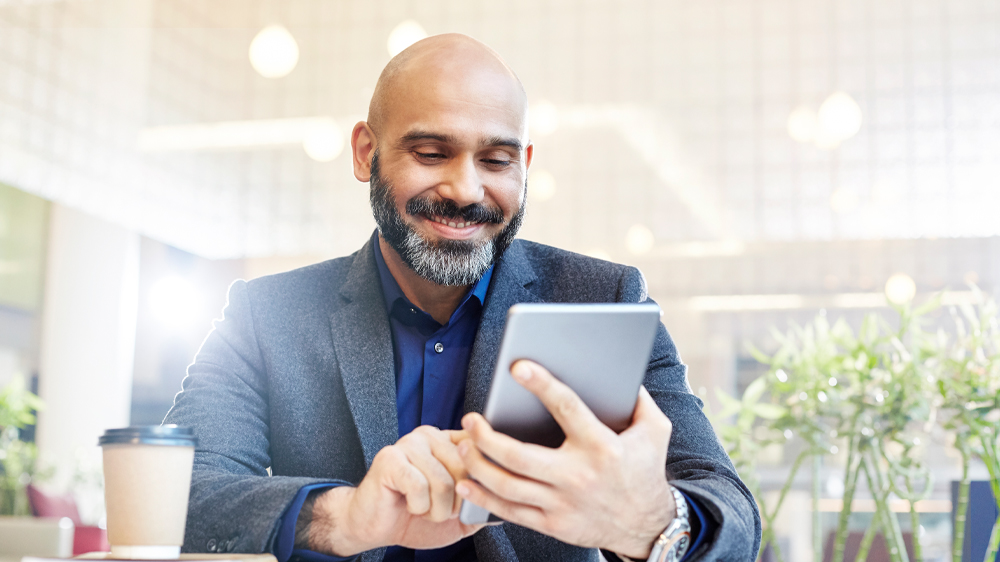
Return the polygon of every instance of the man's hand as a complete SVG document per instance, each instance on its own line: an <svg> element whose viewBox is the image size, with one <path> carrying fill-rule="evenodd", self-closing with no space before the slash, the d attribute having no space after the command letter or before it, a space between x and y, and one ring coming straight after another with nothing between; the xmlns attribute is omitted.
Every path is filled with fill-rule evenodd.
<svg viewBox="0 0 1000 562"><path fill-rule="evenodd" d="M384 448L376 455L368 472L357 488L341 487L326 491L316 499L308 534L310 548L318 552L347 556L382 546L395 545L423 549L444 547L470 535L483 526L462 525L457 517L461 499L455 495L455 483L467 475L454 443L466 438L465 431L444 431L428 426L421 426L392 445Z"/></svg>
<svg viewBox="0 0 1000 562"><path fill-rule="evenodd" d="M635 558L647 557L656 538L676 515L676 508L664 470L672 425L643 387L640 391L631 426L619 435L599 421L576 394L538 364L524 360L516 362L511 371L516 380L541 400L566 434L566 441L557 449L523 443L493 430L480 414L468 414L462 419L469 438L461 441L458 448L471 480L462 480L455 488L459 495L509 521L575 545L604 548Z"/></svg>

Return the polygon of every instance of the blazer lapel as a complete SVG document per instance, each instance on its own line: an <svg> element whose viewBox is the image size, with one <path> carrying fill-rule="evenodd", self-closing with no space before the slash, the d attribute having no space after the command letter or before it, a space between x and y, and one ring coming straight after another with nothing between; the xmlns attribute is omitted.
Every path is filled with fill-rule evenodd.
<svg viewBox="0 0 1000 562"><path fill-rule="evenodd" d="M365 457L366 468L370 468L374 456L384 447L395 443L398 437L398 426L392 338L371 240L356 255L347 278L340 290L341 305L331 314L332 336L345 390Z"/></svg>
<svg viewBox="0 0 1000 562"><path fill-rule="evenodd" d="M508 311L514 304L525 302L540 302L539 298L526 288L536 277L533 270L524 253L519 241L515 241L495 268L481 318L479 329L474 343L466 382L465 411L482 413L491 383ZM504 529L509 523L487 527L476 533L474 541L478 559L487 562L514 561L518 559L511 542Z"/></svg>
<svg viewBox="0 0 1000 562"><path fill-rule="evenodd" d="M508 523L500 525L487 526L479 531L474 535L474 543L478 562L518 562L518 557L508 536L504 530Z"/></svg>
<svg viewBox="0 0 1000 562"><path fill-rule="evenodd" d="M518 240L515 240L502 259L495 267L471 355L466 384L464 411L482 413L490 387L505 324L508 309L515 304L525 302L540 302L539 298L526 287L537 278Z"/></svg>

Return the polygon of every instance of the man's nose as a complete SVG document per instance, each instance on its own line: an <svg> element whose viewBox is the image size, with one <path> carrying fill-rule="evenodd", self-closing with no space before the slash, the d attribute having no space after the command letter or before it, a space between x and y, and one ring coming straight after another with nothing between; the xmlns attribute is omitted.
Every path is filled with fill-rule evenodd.
<svg viewBox="0 0 1000 562"><path fill-rule="evenodd" d="M483 185L473 157L455 158L446 169L446 175L438 187L438 194L444 199L451 200L460 208L483 201L484 195Z"/></svg>

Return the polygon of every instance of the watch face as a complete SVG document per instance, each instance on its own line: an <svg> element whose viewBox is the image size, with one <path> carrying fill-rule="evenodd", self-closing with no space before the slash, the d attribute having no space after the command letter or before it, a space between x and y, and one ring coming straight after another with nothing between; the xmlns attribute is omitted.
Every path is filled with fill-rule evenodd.
<svg viewBox="0 0 1000 562"><path fill-rule="evenodd" d="M680 534L674 544L672 560L680 560L686 553L689 546L690 536L689 532L685 531Z"/></svg>
<svg viewBox="0 0 1000 562"><path fill-rule="evenodd" d="M682 553L686 553L689 545L689 535L685 533L683 536L681 536L677 542L677 552Z"/></svg>

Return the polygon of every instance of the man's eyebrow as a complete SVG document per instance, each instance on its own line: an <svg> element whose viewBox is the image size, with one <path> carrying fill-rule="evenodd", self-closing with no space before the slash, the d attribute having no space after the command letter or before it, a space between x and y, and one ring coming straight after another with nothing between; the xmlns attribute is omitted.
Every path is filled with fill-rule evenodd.
<svg viewBox="0 0 1000 562"><path fill-rule="evenodd" d="M420 141L431 140L449 144L457 144L456 139L450 135L433 133L422 131L412 131L402 136L400 140L401 144L408 144Z"/></svg>
<svg viewBox="0 0 1000 562"><path fill-rule="evenodd" d="M445 134L427 132L418 130L409 132L400 138L400 144L411 144L416 142L429 140L449 144L459 144L457 139L451 135ZM523 149L523 144L516 138L496 135L485 139L479 144L486 147L508 147L520 151Z"/></svg>
<svg viewBox="0 0 1000 562"><path fill-rule="evenodd" d="M522 144L517 138L509 137L494 136L487 139L483 142L483 146L496 147L502 146L512 148L520 152L523 148Z"/></svg>

